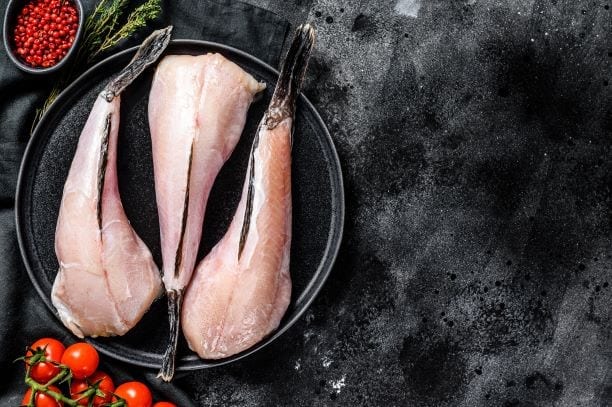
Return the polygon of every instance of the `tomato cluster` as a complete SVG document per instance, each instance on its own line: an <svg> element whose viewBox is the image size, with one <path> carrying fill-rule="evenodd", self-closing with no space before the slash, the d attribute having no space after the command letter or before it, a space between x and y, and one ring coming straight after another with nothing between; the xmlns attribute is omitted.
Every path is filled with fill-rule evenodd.
<svg viewBox="0 0 612 407"><path fill-rule="evenodd" d="M16 54L30 66L39 67L51 67L64 58L74 41L78 27L79 19L77 9L71 1L61 0L32 0L24 5L17 18L13 32Z"/></svg>
<svg viewBox="0 0 612 407"><path fill-rule="evenodd" d="M22 400L22 405L30 407L52 407L75 406L104 407L178 407L174 404L169 402L158 402L154 404L151 392L145 384L134 381L124 383L115 388L113 380L107 373L98 370L99 356L94 347L84 342L79 342L66 347L58 340L51 338L42 338L33 343L27 350L24 358L26 365L26 383L29 387ZM66 396L58 386L64 382L68 382Z"/></svg>

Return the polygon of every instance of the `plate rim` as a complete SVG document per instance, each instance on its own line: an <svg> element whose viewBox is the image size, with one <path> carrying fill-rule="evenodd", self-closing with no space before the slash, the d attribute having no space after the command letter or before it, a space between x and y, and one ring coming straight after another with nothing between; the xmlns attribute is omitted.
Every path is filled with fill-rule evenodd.
<svg viewBox="0 0 612 407"><path fill-rule="evenodd" d="M339 252L343 238L345 218L345 195L342 168L335 144L328 129L318 111L306 96L300 91L300 100L312 113L329 145L331 167L330 182L334 195L330 225L330 230L322 259L313 275L319 275L318 279L309 282L304 291L312 290L312 293L290 319L281 327L249 349L224 359L216 360L205 360L198 357L190 360L177 360L176 371L193 371L221 366L241 360L268 346L293 326L310 307L320 292L331 273ZM15 223L18 246L24 266L29 278L42 301L55 317L59 318L54 306L36 277L26 247L25 228L21 226L25 221L22 202L24 193L25 177L37 143L41 137L43 127L52 117L57 105L61 105L64 99L69 98L75 88L92 76L103 66L126 55L135 53L139 46L135 46L111 54L88 69L71 82L57 97L40 119L29 139L22 157L17 178L15 198ZM169 47L191 46L208 48L217 51L224 51L230 54L234 54L257 65L270 72L278 79L279 71L257 57L246 52L228 45L212 41L189 39L172 39ZM93 344L99 352L111 358L136 366L154 369L160 368L161 363L154 363L144 360L136 355L130 357L113 352L102 346L98 346L97 338L85 338L85 340ZM58 319L58 323L67 331L64 325Z"/></svg>

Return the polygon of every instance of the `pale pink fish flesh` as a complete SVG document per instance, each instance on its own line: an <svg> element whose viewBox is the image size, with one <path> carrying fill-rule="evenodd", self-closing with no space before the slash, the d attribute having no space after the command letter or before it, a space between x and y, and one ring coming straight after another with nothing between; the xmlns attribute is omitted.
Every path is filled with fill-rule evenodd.
<svg viewBox="0 0 612 407"><path fill-rule="evenodd" d="M148 66L157 60L169 42L171 27L155 32L145 40L128 66L107 85L97 98L80 136L77 148L64 188L56 229L55 248L59 263L59 270L52 289L52 301L63 323L78 337L123 335L139 321L155 299L161 294L161 280L159 271L148 248L130 225L123 208L119 193L116 162L120 107L120 93Z"/></svg>
<svg viewBox="0 0 612 407"><path fill-rule="evenodd" d="M224 163L228 159L239 140L245 124L247 112L255 95L266 87L237 65L218 54L207 54L202 56L174 55L165 57L157 67L149 99L149 119L152 141L156 196L159 215L163 265L163 280L168 296L170 327L170 339L160 374L163 380L170 380L173 374L176 345L178 337L181 305L183 292L193 273L200 241L207 200L215 179Z"/></svg>
<svg viewBox="0 0 612 407"><path fill-rule="evenodd" d="M183 332L191 349L204 359L225 358L250 348L277 328L290 302L291 294L290 259L292 203L291 196L291 150L293 119L296 103L310 53L314 44L314 29L308 25L299 27L284 63L272 100L255 136L241 200L227 233L198 266L186 292L181 316Z"/></svg>

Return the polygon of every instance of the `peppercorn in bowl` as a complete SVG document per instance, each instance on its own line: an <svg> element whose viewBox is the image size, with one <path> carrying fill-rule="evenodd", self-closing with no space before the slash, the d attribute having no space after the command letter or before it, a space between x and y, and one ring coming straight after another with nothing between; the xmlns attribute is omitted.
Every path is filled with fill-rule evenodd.
<svg viewBox="0 0 612 407"><path fill-rule="evenodd" d="M11 60L19 69L29 73L38 74L54 72L60 69L76 51L81 34L84 19L83 8L80 0L10 0L7 6L3 26L3 33L4 45Z"/></svg>

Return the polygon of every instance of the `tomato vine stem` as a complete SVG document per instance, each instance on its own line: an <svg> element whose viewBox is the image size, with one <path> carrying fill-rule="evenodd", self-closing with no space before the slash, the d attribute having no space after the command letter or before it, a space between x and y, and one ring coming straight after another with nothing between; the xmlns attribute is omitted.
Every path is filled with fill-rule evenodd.
<svg viewBox="0 0 612 407"><path fill-rule="evenodd" d="M70 407L78 407L80 400L84 399L88 400L97 395L98 390L97 387L92 387L81 393L81 397L77 401L67 397L62 394L52 390L48 387L67 378L70 374L70 369L64 365L58 365L61 369L59 373L43 385L35 381L30 375L31 366L27 364L25 382L32 390L27 407L35 407L35 398L37 393L43 393ZM125 400L120 399L107 405L109 407L126 407Z"/></svg>

